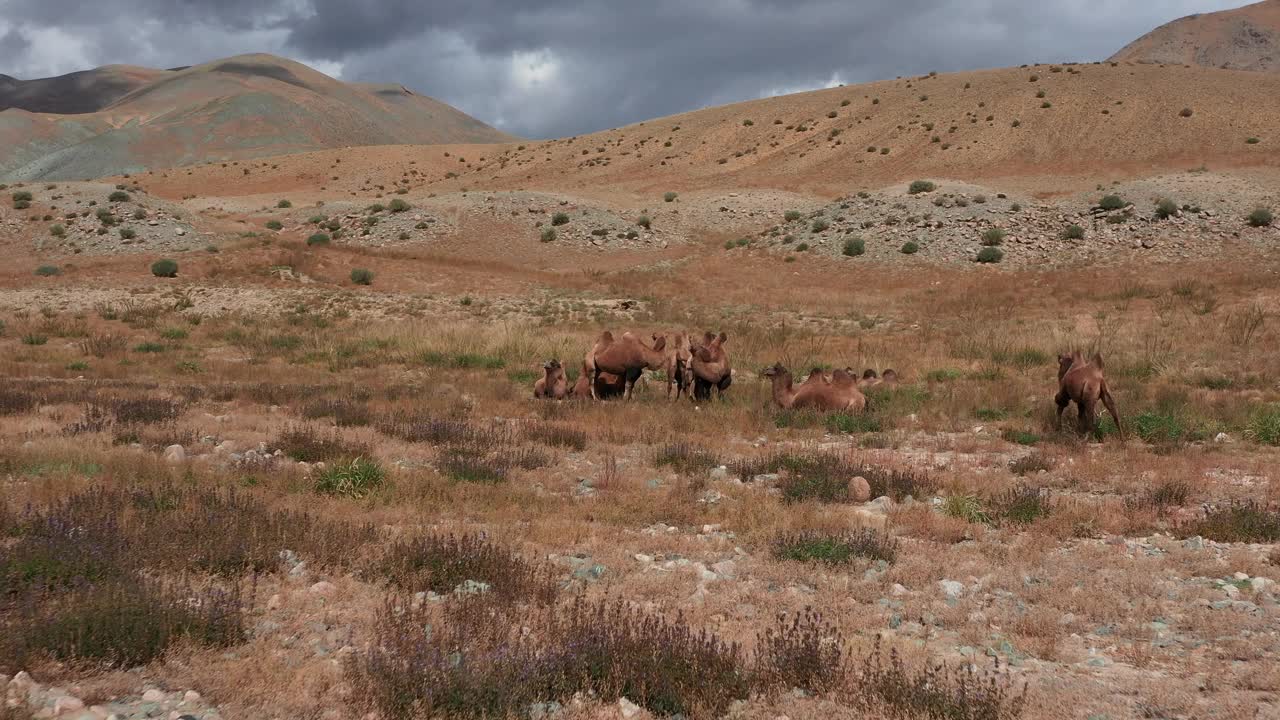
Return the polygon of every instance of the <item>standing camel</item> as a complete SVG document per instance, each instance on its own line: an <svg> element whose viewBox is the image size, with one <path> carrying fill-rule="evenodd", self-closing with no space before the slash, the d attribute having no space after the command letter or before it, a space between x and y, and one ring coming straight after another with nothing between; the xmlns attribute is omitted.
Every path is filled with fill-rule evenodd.
<svg viewBox="0 0 1280 720"><path fill-rule="evenodd" d="M622 395L625 389L624 379L620 376L605 372L598 373L595 383L595 394L592 390L589 367L584 362L580 373L570 392L571 396L576 399L590 399L594 397L603 400L611 399Z"/></svg>
<svg viewBox="0 0 1280 720"><path fill-rule="evenodd" d="M625 381L624 399L630 399L636 382L646 369L655 370L664 368L666 360L666 336L658 336L653 347L648 347L637 337L631 333L624 333L621 339L615 340L611 332L605 331L586 356L586 365L592 380L591 389L593 398L599 399L596 388L596 381L600 373L605 372L622 376Z"/></svg>
<svg viewBox="0 0 1280 720"><path fill-rule="evenodd" d="M691 366L692 356L692 342L686 334L682 332L674 333L672 342L666 347L666 356L665 372L667 383L667 399L671 401L673 388L675 392L674 400L678 400L682 394L690 393L693 378ZM655 334L653 338L656 345L659 336Z"/></svg>
<svg viewBox="0 0 1280 720"><path fill-rule="evenodd" d="M1078 350L1068 355L1059 355L1059 391L1055 399L1057 406L1057 426L1061 427L1063 412L1072 401L1076 402L1078 409L1078 425L1080 432L1088 434L1094 429L1097 413L1097 403L1101 401L1113 419L1122 438L1123 431L1113 398L1107 386L1103 371L1104 366L1102 356L1096 353L1088 362Z"/></svg>
<svg viewBox="0 0 1280 720"><path fill-rule="evenodd" d="M704 342L692 350L691 368L694 382L693 394L694 400L710 400L712 386L717 389L718 396L722 399L724 393L732 383L732 367L723 347L728 337L722 332L717 337L708 331L704 337Z"/></svg>

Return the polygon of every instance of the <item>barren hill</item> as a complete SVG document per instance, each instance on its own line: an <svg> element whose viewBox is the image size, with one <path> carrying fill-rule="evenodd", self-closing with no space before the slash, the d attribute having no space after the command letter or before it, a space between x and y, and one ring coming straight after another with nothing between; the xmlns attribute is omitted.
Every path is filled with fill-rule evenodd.
<svg viewBox="0 0 1280 720"><path fill-rule="evenodd" d="M203 162L259 157L326 148L400 143L427 144L446 142L481 143L505 141L512 138L447 105L396 85L345 84L300 64L268 55L247 55L174 71L108 69L41 81L0 80L0 95L16 106L0 113L0 176L17 179L65 179L86 178ZM49 114L40 111L51 108L80 114Z"/></svg>
<svg viewBox="0 0 1280 720"><path fill-rule="evenodd" d="M1233 10L1188 16L1164 25L1132 42L1110 59L1116 61L1165 64L1187 64L1208 67L1257 71L1280 72L1280 0L1264 0L1257 3Z"/></svg>
<svg viewBox="0 0 1280 720"><path fill-rule="evenodd" d="M705 109L578 137L508 145L405 147L326 151L279 159L279 168L260 167L244 178L239 168L202 167L147 182L165 195L225 195L296 190L323 195L367 194L371 183L443 192L471 189L540 189L586 196L655 197L669 191L769 188L831 196L922 177L975 181L1012 180L1038 193L1091 188L1100 181L1149 176L1207 165L1214 169L1276 165L1275 128L1280 127L1280 110L1271 99L1280 94L1280 76L1201 68L1098 64L1071 66L1036 66L911 78L795 94Z"/></svg>

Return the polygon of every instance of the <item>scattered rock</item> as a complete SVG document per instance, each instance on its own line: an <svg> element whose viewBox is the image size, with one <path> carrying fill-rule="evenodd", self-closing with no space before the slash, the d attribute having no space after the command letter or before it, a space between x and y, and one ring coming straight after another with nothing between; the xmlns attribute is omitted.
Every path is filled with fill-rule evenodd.
<svg viewBox="0 0 1280 720"><path fill-rule="evenodd" d="M326 581L319 581L309 587L309 592L324 597L330 596L336 591L336 587L333 583Z"/></svg>
<svg viewBox="0 0 1280 720"><path fill-rule="evenodd" d="M964 593L965 587L961 582L945 579L937 582L939 587L947 598L954 599L961 597Z"/></svg>
<svg viewBox="0 0 1280 720"><path fill-rule="evenodd" d="M186 462L187 456L184 447L178 444L167 446L162 455L164 461L170 464L181 464Z"/></svg>
<svg viewBox="0 0 1280 720"><path fill-rule="evenodd" d="M849 491L854 502L866 502L870 500L871 496L871 489L868 480L861 476L856 476L850 481Z"/></svg>

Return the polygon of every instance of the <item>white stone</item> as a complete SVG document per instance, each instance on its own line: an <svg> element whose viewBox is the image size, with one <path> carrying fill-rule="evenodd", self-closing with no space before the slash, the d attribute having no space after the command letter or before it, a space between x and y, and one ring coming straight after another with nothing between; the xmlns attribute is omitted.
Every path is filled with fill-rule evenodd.
<svg viewBox="0 0 1280 720"><path fill-rule="evenodd" d="M1240 593L1239 588L1232 584L1228 584L1223 586L1222 590L1227 597L1234 600L1238 598Z"/></svg>
<svg viewBox="0 0 1280 720"><path fill-rule="evenodd" d="M326 581L319 581L311 586L309 590L311 593L323 596L328 596L332 594L336 591L336 587L333 583Z"/></svg>
<svg viewBox="0 0 1280 720"><path fill-rule="evenodd" d="M78 698L71 696L61 696L54 701L53 708L54 717L65 715L83 710L85 706L83 702Z"/></svg>
<svg viewBox="0 0 1280 720"><path fill-rule="evenodd" d="M191 690L189 690L184 693L183 702L189 704L195 704L200 702L202 698L198 692Z"/></svg>
<svg viewBox="0 0 1280 720"><path fill-rule="evenodd" d="M269 610L275 610L280 608L282 604L282 599L280 594L273 594L268 600L267 606Z"/></svg>
<svg viewBox="0 0 1280 720"><path fill-rule="evenodd" d="M1275 584L1270 578L1260 577L1255 577L1250 580L1250 585L1255 592L1263 592Z"/></svg>
<svg viewBox="0 0 1280 720"><path fill-rule="evenodd" d="M182 445L175 444L167 447L163 453L163 458L167 463L174 464L180 464L186 461L186 452Z"/></svg>
<svg viewBox="0 0 1280 720"><path fill-rule="evenodd" d="M945 595L949 598L958 598L962 596L965 589L963 584L957 581L945 579L938 581L938 585Z"/></svg>
<svg viewBox="0 0 1280 720"><path fill-rule="evenodd" d="M151 702L155 703L162 702L166 699L165 693L163 691L153 688L145 691L142 696L142 700L145 702Z"/></svg>
<svg viewBox="0 0 1280 720"><path fill-rule="evenodd" d="M618 701L619 710L623 718L627 720L634 717L639 714L642 710L639 706L624 697Z"/></svg>

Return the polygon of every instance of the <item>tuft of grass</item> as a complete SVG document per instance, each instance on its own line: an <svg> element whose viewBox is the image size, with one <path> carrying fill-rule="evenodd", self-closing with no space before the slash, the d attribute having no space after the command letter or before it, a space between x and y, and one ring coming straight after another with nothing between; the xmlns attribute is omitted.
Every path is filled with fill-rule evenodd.
<svg viewBox="0 0 1280 720"><path fill-rule="evenodd" d="M825 218L815 218L811 225L811 232L816 233L824 232L830 227L830 223Z"/></svg>
<svg viewBox="0 0 1280 720"><path fill-rule="evenodd" d="M364 497L382 486L385 480L385 472L376 462L362 457L357 457L349 461L340 461L328 466L317 476L314 487L315 491L322 494L334 495L356 499Z"/></svg>
<svg viewBox="0 0 1280 720"><path fill-rule="evenodd" d="M307 238L306 243L309 246L322 246L330 244L331 238L329 234L325 233L314 233Z"/></svg>
<svg viewBox="0 0 1280 720"><path fill-rule="evenodd" d="M1129 204L1118 195L1111 194L1103 197L1099 202L1099 208L1106 211L1120 210Z"/></svg>
<svg viewBox="0 0 1280 720"><path fill-rule="evenodd" d="M779 533L772 542L773 555L778 559L805 562L819 562L830 565L848 564L853 558L861 558L875 561L879 559L892 564L897 558L897 541L880 532L869 528L835 534L808 531L797 533Z"/></svg>
<svg viewBox="0 0 1280 720"><path fill-rule="evenodd" d="M370 452L364 444L346 441L338 432L323 434L308 425L287 427L275 440L274 446L281 450L289 457L300 462L329 462L350 463L356 459L367 456Z"/></svg>
<svg viewBox="0 0 1280 720"><path fill-rule="evenodd" d="M544 228L541 233L540 238L541 242L548 243L555 241L557 238L557 231L553 228Z"/></svg>
<svg viewBox="0 0 1280 720"><path fill-rule="evenodd" d="M1280 404L1273 404L1259 409L1248 419L1245 431L1245 436L1252 441L1261 444L1276 446L1280 446Z"/></svg>
<svg viewBox="0 0 1280 720"><path fill-rule="evenodd" d="M363 268L354 268L350 274L350 279L353 284L368 286L372 284L374 279L374 273L370 270Z"/></svg>
<svg viewBox="0 0 1280 720"><path fill-rule="evenodd" d="M988 504L991 510L991 515L1002 524L1027 525L1050 514L1053 509L1048 491L1040 488L1019 486L993 497Z"/></svg>
<svg viewBox="0 0 1280 720"><path fill-rule="evenodd" d="M900 251L903 254L914 254L918 252L919 248L918 244L913 241L907 241L901 246Z"/></svg>
<svg viewBox="0 0 1280 720"><path fill-rule="evenodd" d="M153 275L157 277L168 278L176 277L179 269L176 261L169 259L161 259L153 263L150 268Z"/></svg>
<svg viewBox="0 0 1280 720"><path fill-rule="evenodd" d="M279 231L283 229L283 224L278 220L273 220L266 221L265 226L268 230Z"/></svg>
<svg viewBox="0 0 1280 720"><path fill-rule="evenodd" d="M692 474L707 471L720 465L720 460L718 456L704 449L688 443L678 442L667 444L658 449L655 455L654 462L655 467L669 467L682 474Z"/></svg>
<svg viewBox="0 0 1280 720"><path fill-rule="evenodd" d="M935 183L927 180L915 180L908 186L908 194L917 194L933 192L937 187Z"/></svg>
<svg viewBox="0 0 1280 720"><path fill-rule="evenodd" d="M128 202L131 200L131 196L126 192L118 190L109 194L108 199L109 202Z"/></svg>
<svg viewBox="0 0 1280 720"><path fill-rule="evenodd" d="M975 495L969 494L955 494L947 497L941 508L943 513L948 516L957 518L973 524L988 524L992 522L991 517L983 505L982 500Z"/></svg>
<svg viewBox="0 0 1280 720"><path fill-rule="evenodd" d="M675 201L679 195L675 192L669 192L664 193L663 200L668 203Z"/></svg>
<svg viewBox="0 0 1280 720"><path fill-rule="evenodd" d="M493 595L509 602L533 602L544 605L555 601L559 586L548 567L528 561L510 549L491 540L483 534L446 535L434 533L392 543L363 574L371 580L385 580L392 586L404 592L433 592L446 595L469 582L483 583Z"/></svg>
<svg viewBox="0 0 1280 720"><path fill-rule="evenodd" d="M1062 237L1069 240L1079 240L1085 238L1085 229L1079 225L1073 224L1067 227L1063 232Z"/></svg>
<svg viewBox="0 0 1280 720"><path fill-rule="evenodd" d="M50 277L59 275L61 272L60 268L50 265L43 265L36 268L35 275L42 277Z"/></svg>
<svg viewBox="0 0 1280 720"><path fill-rule="evenodd" d="M392 213L401 213L410 210L412 206L407 202L399 198L395 198L390 201L387 207Z"/></svg>
<svg viewBox="0 0 1280 720"><path fill-rule="evenodd" d="M1268 209L1264 208L1257 208L1247 218L1248 224L1252 227L1258 228L1263 227L1270 227L1274 220L1272 212Z"/></svg>
<svg viewBox="0 0 1280 720"><path fill-rule="evenodd" d="M1178 214L1178 206L1176 202L1168 198L1162 198L1157 203L1155 213L1156 217L1160 219L1167 219Z"/></svg>
<svg viewBox="0 0 1280 720"><path fill-rule="evenodd" d="M282 199L277 202L276 207L280 209L287 209L292 207L292 202L286 199Z"/></svg>
<svg viewBox="0 0 1280 720"><path fill-rule="evenodd" d="M551 221L552 226L558 226L568 224L570 221L570 216L566 213L562 212L558 212L553 214Z"/></svg>
<svg viewBox="0 0 1280 720"><path fill-rule="evenodd" d="M1042 438L1034 433L1028 431L1016 429L1006 429L1001 433L1001 437L1006 441L1021 445L1030 446L1038 444Z"/></svg>
<svg viewBox="0 0 1280 720"><path fill-rule="evenodd" d="M983 232L981 239L983 246L992 247L1002 244L1006 236L1006 232L1000 228L990 228Z"/></svg>
<svg viewBox="0 0 1280 720"><path fill-rule="evenodd" d="M1030 454L1012 461L1009 464L1010 471L1016 475L1021 476L1025 476L1034 473L1051 470L1055 467L1055 463L1053 459L1038 452L1034 452Z"/></svg>
<svg viewBox="0 0 1280 720"><path fill-rule="evenodd" d="M1003 258L1003 253L999 248L993 247L984 247L976 256L976 262L984 264L992 264L1001 262Z"/></svg>
<svg viewBox="0 0 1280 720"><path fill-rule="evenodd" d="M1199 535L1209 540L1221 542L1260 543L1272 543L1280 541L1280 512L1273 511L1253 500L1245 502L1234 502L1228 505L1209 509L1201 519L1181 527L1179 532L1184 536Z"/></svg>
<svg viewBox="0 0 1280 720"><path fill-rule="evenodd" d="M865 242L862 238L858 237L846 238L843 245L842 252L844 256L854 257L863 255L866 251Z"/></svg>

